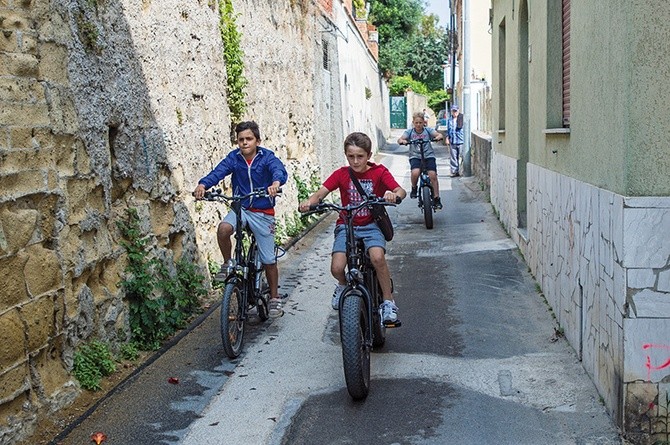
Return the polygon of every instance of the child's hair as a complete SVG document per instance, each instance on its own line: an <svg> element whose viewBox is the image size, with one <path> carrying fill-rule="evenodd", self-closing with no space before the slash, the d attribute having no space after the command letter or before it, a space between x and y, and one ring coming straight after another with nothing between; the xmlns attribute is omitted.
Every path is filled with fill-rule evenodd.
<svg viewBox="0 0 670 445"><path fill-rule="evenodd" d="M345 139L344 144L344 149L346 153L347 146L351 145L363 148L369 155L372 151L372 142L370 138L364 133L360 132L355 132L348 135Z"/></svg>
<svg viewBox="0 0 670 445"><path fill-rule="evenodd" d="M425 117L423 112L414 112L412 116L412 120L419 118L423 120Z"/></svg>
<svg viewBox="0 0 670 445"><path fill-rule="evenodd" d="M254 121L245 121L237 124L235 131L236 135L245 130L251 130L257 140L260 140L260 132L258 124Z"/></svg>

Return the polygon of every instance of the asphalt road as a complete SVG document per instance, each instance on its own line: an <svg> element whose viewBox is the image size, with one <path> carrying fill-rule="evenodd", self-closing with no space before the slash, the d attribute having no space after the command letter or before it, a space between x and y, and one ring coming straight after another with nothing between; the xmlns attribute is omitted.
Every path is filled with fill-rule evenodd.
<svg viewBox="0 0 670 445"><path fill-rule="evenodd" d="M227 360L220 344L217 310L99 406L97 410L58 442L65 445L90 443L90 433L103 430L108 438L104 444L237 444L622 444L575 352L563 338L555 338L555 322L515 246L502 229L474 178L448 178L446 151L437 148L443 210L435 214L435 229L426 230L415 200L408 199L390 212L396 224L396 238L389 244L387 256L393 277L403 327L387 331L386 346L373 354L371 393L364 402L352 402L344 384L336 312L329 308L334 283L328 270L334 218L328 218L290 250L280 263L281 290L290 294L284 317L249 329L244 355L234 361ZM391 144L381 158L402 184L409 190L406 150ZM168 377L179 377L179 385L168 384Z"/></svg>

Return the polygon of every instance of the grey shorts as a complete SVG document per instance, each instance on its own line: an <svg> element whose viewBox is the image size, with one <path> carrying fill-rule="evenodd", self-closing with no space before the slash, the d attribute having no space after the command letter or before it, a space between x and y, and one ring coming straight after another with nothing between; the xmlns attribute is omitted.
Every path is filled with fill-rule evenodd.
<svg viewBox="0 0 670 445"><path fill-rule="evenodd" d="M354 232L357 239L363 239L367 251L372 247L382 247L385 252L386 241L380 229L375 223L373 223L363 226L357 226L354 228ZM346 252L346 232L344 224L337 224L334 233L334 239L332 252Z"/></svg>
<svg viewBox="0 0 670 445"><path fill-rule="evenodd" d="M262 264L270 265L276 263L275 238L275 217L263 213L250 211L242 209L242 223L249 226L254 234L257 243ZM237 220L235 213L231 211L224 218L222 222L228 223L235 229Z"/></svg>

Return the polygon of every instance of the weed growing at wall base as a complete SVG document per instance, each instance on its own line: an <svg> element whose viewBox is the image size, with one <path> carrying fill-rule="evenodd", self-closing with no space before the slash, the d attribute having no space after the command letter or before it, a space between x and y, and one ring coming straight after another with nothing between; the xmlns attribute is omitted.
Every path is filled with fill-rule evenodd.
<svg viewBox="0 0 670 445"><path fill-rule="evenodd" d="M116 366L109 349L108 345L98 340L94 340L86 344L81 345L75 353L73 374L83 388L87 390L94 391L100 389L100 383L103 376L107 376L111 374L116 370Z"/></svg>
<svg viewBox="0 0 670 445"><path fill-rule="evenodd" d="M150 255L148 244L149 237L142 234L137 209L128 208L126 220L116 222L124 238L120 243L127 251L128 259L124 278L121 282L129 308L129 321L132 339L141 349L154 350L159 348L162 340L172 334L178 329L184 327L188 319L199 307L199 299L205 295L204 278L197 270L194 264L183 259L174 264L165 263Z"/></svg>

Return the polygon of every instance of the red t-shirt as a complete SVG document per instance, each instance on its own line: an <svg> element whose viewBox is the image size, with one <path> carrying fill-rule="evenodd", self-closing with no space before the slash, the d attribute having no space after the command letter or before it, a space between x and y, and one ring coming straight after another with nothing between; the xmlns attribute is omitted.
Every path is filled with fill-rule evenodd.
<svg viewBox="0 0 670 445"><path fill-rule="evenodd" d="M362 173L354 173L364 191L370 195L382 197L386 191L392 191L400 186L386 167L382 165L368 162L369 169ZM343 207L350 204L356 205L364 200L351 180L349 173L349 167L341 167L333 172L322 184L331 192L339 188ZM354 226L361 226L369 224L373 222L372 216L368 208L362 208L356 214L354 218ZM341 214L336 223L339 224L344 224L344 219Z"/></svg>

